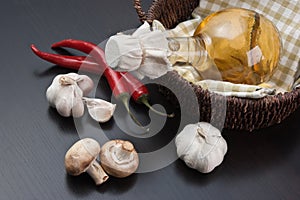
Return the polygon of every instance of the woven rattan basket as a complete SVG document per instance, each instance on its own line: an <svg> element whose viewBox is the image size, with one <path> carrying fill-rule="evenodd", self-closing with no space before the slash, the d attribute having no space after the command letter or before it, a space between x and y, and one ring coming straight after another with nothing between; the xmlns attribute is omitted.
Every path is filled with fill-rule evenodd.
<svg viewBox="0 0 300 200"><path fill-rule="evenodd" d="M287 93L269 96L259 99L249 99L233 97L226 97L226 104L227 104L224 128L238 130L245 130L250 131L267 127L281 122L299 107L300 103L300 88L299 88ZM143 11L140 0L134 0L134 6L141 21L147 21L150 23L155 19L159 20L166 28L172 28L181 22L190 18L192 12L199 4L199 0L154 0L147 12ZM200 115L200 120L209 122L214 117L218 118L218 113L211 113L211 106L212 98L215 102L224 101L224 97L219 95L213 94L206 90L204 90L199 86L189 83L174 71L167 74L164 78L165 80L176 84L177 89L184 93L184 90L188 87L192 88L196 94L198 99ZM191 114L195 108L190 108ZM188 103L188 96L185 102ZM162 90L167 94L167 90ZM218 107L218 103L213 105Z"/></svg>

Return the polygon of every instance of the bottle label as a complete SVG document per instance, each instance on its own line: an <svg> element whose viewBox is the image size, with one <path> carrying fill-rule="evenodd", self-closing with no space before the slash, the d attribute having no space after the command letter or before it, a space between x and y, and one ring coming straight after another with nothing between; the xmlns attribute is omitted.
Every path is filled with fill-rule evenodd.
<svg viewBox="0 0 300 200"><path fill-rule="evenodd" d="M260 63L263 58L262 52L259 46L257 46L255 47L249 51L247 53L248 62L248 66L251 67L259 63Z"/></svg>

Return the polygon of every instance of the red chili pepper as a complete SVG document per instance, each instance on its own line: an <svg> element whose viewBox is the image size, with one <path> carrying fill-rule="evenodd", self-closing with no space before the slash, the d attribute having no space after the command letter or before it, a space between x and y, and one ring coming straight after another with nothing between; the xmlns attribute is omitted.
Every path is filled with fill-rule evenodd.
<svg viewBox="0 0 300 200"><path fill-rule="evenodd" d="M146 86L144 85L132 75L130 73L126 73L122 72L121 74L127 82L127 86L131 94L132 99L136 102L141 103L142 103L155 113L162 116L173 117L175 116L174 113L170 114L166 114L158 111L153 108L150 104L148 100L149 98L149 92Z"/></svg>
<svg viewBox="0 0 300 200"><path fill-rule="evenodd" d="M101 48L94 44L93 43L80 40L67 39L59 42L55 43L50 47L55 48L59 48L63 47L72 48L83 52L87 54L90 54L100 66L101 67L105 69L109 68L106 62L105 58L105 54L103 50Z"/></svg>
<svg viewBox="0 0 300 200"><path fill-rule="evenodd" d="M92 55L92 57L78 56L69 56L46 53L39 51L34 45L30 46L34 53L41 58L48 61L61 66L77 70L81 69L87 71L95 73L99 73L104 71L104 74L107 79L115 97L123 102L127 110L131 117L138 125L142 126L141 124L130 111L128 103L130 96L129 94L131 94L134 101L145 104L147 107L157 114L173 118L174 114L167 115L156 110L150 105L148 101L149 93L147 87L129 73L121 72L117 72L111 69L106 63L104 55L104 51L99 47L92 43L78 40L73 40L69 39L53 44L52 48L62 47L66 47L75 49L83 52Z"/></svg>
<svg viewBox="0 0 300 200"><path fill-rule="evenodd" d="M103 50L95 44L88 42L79 40L67 39L68 40L63 40L52 45L52 48L64 47L71 48L81 51L92 56L100 66L101 67L107 69L111 69L107 64L105 58L105 54ZM145 105L154 112L160 115L166 116L169 117L174 117L174 114L169 114L169 115L158 111L153 108L148 102L149 94L147 87L144 85L137 79L129 73L121 73L125 80L127 80L127 88L129 89L129 93L133 95L132 96L133 100L137 102L142 103ZM105 70L104 75L105 75L106 71Z"/></svg>
<svg viewBox="0 0 300 200"><path fill-rule="evenodd" d="M62 66L70 69L79 70L80 68L85 71L96 73L101 73L101 71L103 72L99 66L91 57L81 56L74 56L60 55L43 52L39 50L33 45L30 46L32 50L36 55L44 60L45 60L54 64Z"/></svg>
<svg viewBox="0 0 300 200"><path fill-rule="evenodd" d="M65 67L72 69L78 70L80 69L95 73L101 73L104 69L104 74L113 93L116 99L122 101L126 109L133 120L137 124L142 127L142 125L132 113L129 108L129 100L130 96L124 79L121 73L115 71L108 67L108 68L99 67L99 64L92 60L92 58L87 58L83 56L71 56L59 55L43 52L39 50L33 45L31 45L32 51L39 57L52 63Z"/></svg>

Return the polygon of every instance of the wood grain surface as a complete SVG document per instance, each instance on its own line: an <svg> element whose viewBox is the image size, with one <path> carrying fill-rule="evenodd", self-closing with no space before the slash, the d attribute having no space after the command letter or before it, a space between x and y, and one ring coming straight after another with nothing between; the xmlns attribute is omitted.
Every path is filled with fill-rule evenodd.
<svg viewBox="0 0 300 200"><path fill-rule="evenodd" d="M43 61L35 56L29 48L32 43L42 50L51 52L50 45L60 40L69 38L78 39L99 43L117 32L138 27L140 23L134 9L132 0L89 0L85 1L75 0L70 1L64 0L13 0L2 2L0 8L0 36L1 47L0 80L1 97L0 156L0 200L35 199L61 199L65 200L74 199L105 199L109 200L118 199L204 199L208 200L219 199L237 200L246 199L289 199L300 199L300 125L300 109L279 125L250 133L224 130L223 134L228 143L229 150L222 165L210 174L202 174L185 166L181 160L177 160L170 165L154 172L136 174L124 179L110 178L108 182L100 186L96 187L88 175L73 177L67 175L64 168L64 156L69 147L80 138L74 119L60 117L54 109L50 108L46 100L45 92L55 75L71 71L63 69ZM114 120L102 125L108 138L131 138L136 144L137 150L145 152L155 150L168 143L172 138L178 127L175 119L167 121L165 126L159 134L147 139L135 138L127 135L120 130ZM157 91L156 86L152 85L150 89L152 103L162 103L168 111L174 109ZM97 89L97 96L109 100L111 94L105 80L101 80ZM132 108L135 114L144 122L148 121L147 109L142 106L131 103ZM150 0L144 0L145 11L150 4ZM79 54L76 50L70 53Z"/></svg>

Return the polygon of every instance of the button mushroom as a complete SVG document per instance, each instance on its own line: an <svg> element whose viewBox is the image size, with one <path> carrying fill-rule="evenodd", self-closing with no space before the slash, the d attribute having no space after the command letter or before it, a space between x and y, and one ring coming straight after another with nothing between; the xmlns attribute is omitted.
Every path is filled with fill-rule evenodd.
<svg viewBox="0 0 300 200"><path fill-rule="evenodd" d="M126 177L130 175L136 171L138 167L139 161L138 155L132 143L128 141L118 140L111 140L104 144L102 148L100 153L100 157L101 165L106 172L110 175L115 177L122 178Z"/></svg>
<svg viewBox="0 0 300 200"><path fill-rule="evenodd" d="M95 140L90 138L84 138L75 143L67 152L65 156L65 167L68 174L73 176L77 176L85 172L86 172L92 177L96 184L97 185L99 185L106 181L109 177L105 172L98 162L97 163L96 159L100 152L100 147L99 143Z"/></svg>

